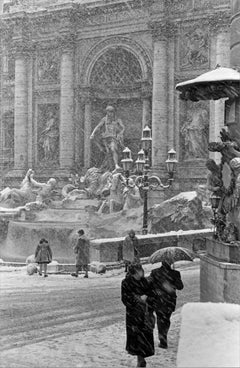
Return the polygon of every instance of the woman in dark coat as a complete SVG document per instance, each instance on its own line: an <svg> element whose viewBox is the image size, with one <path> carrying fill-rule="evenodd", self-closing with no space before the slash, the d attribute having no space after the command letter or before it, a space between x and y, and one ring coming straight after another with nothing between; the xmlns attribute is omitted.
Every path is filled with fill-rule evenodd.
<svg viewBox="0 0 240 368"><path fill-rule="evenodd" d="M35 260L40 266L39 275L42 276L42 268L44 268L44 277L48 277L47 272L47 264L51 263L52 259L52 252L48 242L46 239L41 239L36 249L35 254Z"/></svg>
<svg viewBox="0 0 240 368"><path fill-rule="evenodd" d="M155 323L152 306L153 294L146 279L144 277L144 270L140 264L130 264L126 278L122 281L121 292L122 303L126 306L126 326L127 338L126 349L129 354L137 356L137 367L146 367L146 362L145 358L154 355L154 344L153 329Z"/></svg>

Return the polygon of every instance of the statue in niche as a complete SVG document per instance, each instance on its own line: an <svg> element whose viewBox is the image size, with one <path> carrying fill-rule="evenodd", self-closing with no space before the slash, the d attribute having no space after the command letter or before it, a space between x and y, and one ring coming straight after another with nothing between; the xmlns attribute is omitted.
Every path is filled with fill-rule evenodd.
<svg viewBox="0 0 240 368"><path fill-rule="evenodd" d="M57 57L54 51L52 52L48 52L43 56L39 56L38 63L38 80L41 82L45 82L43 81L49 82L53 82L58 80L59 72L59 63L57 59Z"/></svg>
<svg viewBox="0 0 240 368"><path fill-rule="evenodd" d="M57 120L54 113L50 111L46 122L46 126L45 127L41 133L39 142L43 150L43 157L44 161L55 161L57 157L58 151L59 130L58 127Z"/></svg>
<svg viewBox="0 0 240 368"><path fill-rule="evenodd" d="M182 136L183 146L183 155L185 160L206 158L207 154L208 142L209 118L209 114L208 110L199 103L195 103L192 109L188 110L186 120L183 124L180 131Z"/></svg>
<svg viewBox="0 0 240 368"><path fill-rule="evenodd" d="M123 136L125 128L121 120L116 118L115 113L115 108L109 105L106 109L106 115L95 128L91 134L90 139L93 140L100 150L100 151L105 153L106 157L103 166L107 163L108 165L108 169L111 170L113 169L112 160L114 164L114 169L117 170L120 168L119 163L119 154L123 147Z"/></svg>
<svg viewBox="0 0 240 368"><path fill-rule="evenodd" d="M182 52L181 62L181 66L183 69L196 67L194 68L202 67L208 63L208 34L200 29L198 29L193 32L190 30L182 36L181 48Z"/></svg>

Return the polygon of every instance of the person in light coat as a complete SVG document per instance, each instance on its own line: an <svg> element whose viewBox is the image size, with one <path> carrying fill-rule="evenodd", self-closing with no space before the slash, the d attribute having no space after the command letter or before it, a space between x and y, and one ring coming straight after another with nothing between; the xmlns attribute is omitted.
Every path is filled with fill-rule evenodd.
<svg viewBox="0 0 240 368"><path fill-rule="evenodd" d="M125 264L125 272L129 271L128 270L128 266L132 263L135 262L140 262L139 253L138 249L139 243L138 239L135 234L135 232L134 230L130 230L128 235L125 239L123 243L122 254L123 259Z"/></svg>
<svg viewBox="0 0 240 368"><path fill-rule="evenodd" d="M74 247L73 249L75 254L76 254L76 272L71 274L74 277L78 277L78 275L79 271L84 270L85 274L84 278L88 278L88 266L90 259L89 254L89 250L90 244L89 239L85 236L84 229L83 231L82 229L78 231L79 238L77 243Z"/></svg>

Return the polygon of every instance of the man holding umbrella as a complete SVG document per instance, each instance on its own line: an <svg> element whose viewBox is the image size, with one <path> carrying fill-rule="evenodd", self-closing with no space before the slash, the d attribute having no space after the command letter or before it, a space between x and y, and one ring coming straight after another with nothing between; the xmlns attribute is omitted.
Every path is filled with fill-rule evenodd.
<svg viewBox="0 0 240 368"><path fill-rule="evenodd" d="M180 272L172 269L171 264L174 260L171 261L167 256L164 260L162 256L162 266L156 269L152 270L148 280L151 286L155 291L155 300L154 307L157 317L157 322L159 338L160 342L158 346L166 350L168 347L167 336L170 326L170 318L176 307L176 298L177 300L176 290L182 290L184 286L182 282Z"/></svg>

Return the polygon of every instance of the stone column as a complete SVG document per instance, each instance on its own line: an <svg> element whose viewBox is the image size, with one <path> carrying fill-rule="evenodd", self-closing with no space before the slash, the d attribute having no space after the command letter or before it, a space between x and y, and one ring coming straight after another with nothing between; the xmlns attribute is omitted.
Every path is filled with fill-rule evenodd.
<svg viewBox="0 0 240 368"><path fill-rule="evenodd" d="M153 76L152 107L152 139L153 137L152 146L152 165L154 169L160 169L164 167L167 156L168 142L168 138L167 136L168 130L167 126L168 122L168 105L167 107L168 99L168 56L167 52L168 42L167 38L168 36L169 23L162 24L154 23L153 28L154 51L153 64Z"/></svg>
<svg viewBox="0 0 240 368"><path fill-rule="evenodd" d="M64 47L62 53L61 59L60 82L61 85L60 90L60 143L59 141L60 150L59 155L60 169L69 169L73 166L74 162L74 149L75 145L74 132L74 85L73 60L73 45L70 43L69 47Z"/></svg>
<svg viewBox="0 0 240 368"><path fill-rule="evenodd" d="M150 114L151 115L150 98L146 96L143 96L142 99L142 130L146 125L150 125L151 118Z"/></svg>
<svg viewBox="0 0 240 368"><path fill-rule="evenodd" d="M151 84L147 81L143 81L142 86L141 96L142 104L142 130L146 125L150 125L151 123L151 100L152 88Z"/></svg>
<svg viewBox="0 0 240 368"><path fill-rule="evenodd" d="M230 61L230 35L227 28L220 28L216 36L212 38L213 43L211 48L211 52L212 56L215 55L215 57L212 57L211 68L215 68L218 63L222 67L229 67ZM219 140L220 132L224 125L224 119L225 99L221 99L216 101L210 101L210 115L209 138L210 141L215 141ZM210 152L209 156L215 160L219 163L221 159L221 155L216 152Z"/></svg>
<svg viewBox="0 0 240 368"><path fill-rule="evenodd" d="M89 168L90 167L91 151L91 143L90 138L92 127L91 129L92 113L92 102L90 98L87 98L85 101L84 114L84 166L85 168Z"/></svg>
<svg viewBox="0 0 240 368"><path fill-rule="evenodd" d="M27 60L27 54L23 52L19 51L15 53L15 91L14 114L14 170L24 170L27 168L28 160L28 91L27 68L28 65Z"/></svg>
<svg viewBox="0 0 240 368"><path fill-rule="evenodd" d="M168 150L172 149L172 148L176 149L175 144L175 97L176 93L175 86L175 37L173 37L173 34L170 34L168 49L168 125Z"/></svg>

